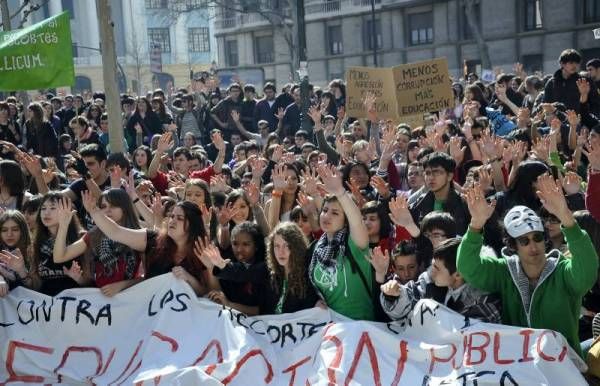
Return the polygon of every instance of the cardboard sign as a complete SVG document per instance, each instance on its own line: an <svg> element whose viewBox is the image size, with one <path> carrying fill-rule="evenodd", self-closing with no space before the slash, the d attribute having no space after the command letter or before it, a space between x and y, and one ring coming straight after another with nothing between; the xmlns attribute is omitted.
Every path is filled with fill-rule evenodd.
<svg viewBox="0 0 600 386"><path fill-rule="evenodd" d="M393 74L390 68L351 67L347 70L346 75L347 92L346 99L346 112L350 117L361 118L366 118L367 114L363 105L363 100L368 92L373 93L377 98L375 107L377 111L378 118L387 119L398 119L398 114Z"/></svg>
<svg viewBox="0 0 600 386"><path fill-rule="evenodd" d="M137 385L323 385L327 384L344 385L521 385L578 386L587 384L570 358L572 353L563 336L552 331L489 324L466 318L431 300L422 300L401 320L388 324L349 320L328 309L312 308L292 314L270 315L252 317L197 297L191 287L170 273L145 281L109 299L93 288L67 290L53 298L20 287L0 300L0 384Z"/></svg>
<svg viewBox="0 0 600 386"><path fill-rule="evenodd" d="M453 107L453 94L449 77L447 60L443 58L406 64L388 68L350 67L346 72L347 92L346 110L349 116L359 118L366 118L367 114L363 106L362 102L367 92L372 92L377 96L376 107L378 118L403 121L402 117L413 117L431 112L441 111Z"/></svg>

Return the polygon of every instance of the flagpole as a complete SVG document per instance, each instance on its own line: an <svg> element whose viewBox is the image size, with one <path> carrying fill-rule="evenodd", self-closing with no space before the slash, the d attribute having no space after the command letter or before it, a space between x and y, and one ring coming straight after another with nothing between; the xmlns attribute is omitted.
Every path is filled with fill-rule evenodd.
<svg viewBox="0 0 600 386"><path fill-rule="evenodd" d="M121 111L120 98L117 77L117 64L114 37L114 24L111 19L110 5L108 0L96 0L97 11L99 22L103 71L104 87L109 124L109 145L112 153L123 152L123 139L124 135L121 118Z"/></svg>

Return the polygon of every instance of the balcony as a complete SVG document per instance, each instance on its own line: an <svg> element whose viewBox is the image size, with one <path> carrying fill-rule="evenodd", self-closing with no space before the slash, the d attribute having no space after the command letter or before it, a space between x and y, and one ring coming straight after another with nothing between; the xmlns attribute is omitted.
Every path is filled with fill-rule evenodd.
<svg viewBox="0 0 600 386"><path fill-rule="evenodd" d="M323 15L323 14L343 12L343 14L347 14L367 11L371 6L371 0L334 0L326 1L322 0L317 2L312 3L305 6L305 12L307 20L316 19L322 17L328 17L328 15ZM375 4L381 4L381 0L375 0Z"/></svg>
<svg viewBox="0 0 600 386"><path fill-rule="evenodd" d="M260 14L256 12L250 12L248 13L243 13L224 16L218 16L215 21L215 28L218 32L222 32L225 30L229 30L244 27L249 27L266 26L270 24L268 20ZM287 8L282 10L281 15L287 19L291 17L291 10Z"/></svg>

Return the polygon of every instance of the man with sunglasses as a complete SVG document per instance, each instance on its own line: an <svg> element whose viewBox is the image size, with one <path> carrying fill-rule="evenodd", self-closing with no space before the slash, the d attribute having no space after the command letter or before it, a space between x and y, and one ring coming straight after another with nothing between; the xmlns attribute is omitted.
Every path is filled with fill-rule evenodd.
<svg viewBox="0 0 600 386"><path fill-rule="evenodd" d="M505 242L508 246L503 249L503 259L480 256L483 238L482 229L494 211L495 202L487 202L479 184L466 191L466 199L471 216L469 228L462 241L458 252L457 267L466 282L481 290L502 295L503 324L543 329L550 329L561 333L579 356L583 357L578 336L580 310L582 298L597 280L598 257L589 236L580 228L567 204L562 188L551 176L545 174L537 178L537 193L545 209L560 220L561 226L571 257L566 259L557 249L545 254L545 237L543 224L539 216L532 210L524 206L515 206L505 215L504 224L507 235Z"/></svg>

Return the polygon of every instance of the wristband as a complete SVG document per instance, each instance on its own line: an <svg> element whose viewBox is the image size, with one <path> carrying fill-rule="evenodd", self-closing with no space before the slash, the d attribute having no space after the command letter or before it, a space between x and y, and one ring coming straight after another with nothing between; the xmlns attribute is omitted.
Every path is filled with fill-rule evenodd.
<svg viewBox="0 0 600 386"><path fill-rule="evenodd" d="M133 204L135 204L141 200L139 199L141 198L137 197L133 200Z"/></svg>
<svg viewBox="0 0 600 386"><path fill-rule="evenodd" d="M281 198L283 194L283 192L278 190L273 190L271 194L273 198L274 197Z"/></svg>

